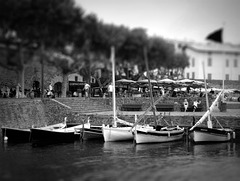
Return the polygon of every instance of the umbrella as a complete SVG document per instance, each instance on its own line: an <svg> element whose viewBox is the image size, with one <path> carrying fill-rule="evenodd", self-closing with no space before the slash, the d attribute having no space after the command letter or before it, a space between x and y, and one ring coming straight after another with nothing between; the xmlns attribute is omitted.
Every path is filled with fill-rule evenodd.
<svg viewBox="0 0 240 181"><path fill-rule="evenodd" d="M176 82L174 80L170 79L164 79L156 81L160 84L174 84Z"/></svg>
<svg viewBox="0 0 240 181"><path fill-rule="evenodd" d="M148 84L148 79L141 79L143 80L138 80L137 83L144 84ZM150 83L155 84L157 84L157 81L152 79L150 79Z"/></svg>
<svg viewBox="0 0 240 181"><path fill-rule="evenodd" d="M177 83L184 84L190 84L194 82L194 80L187 79L184 79L176 81Z"/></svg>
<svg viewBox="0 0 240 181"><path fill-rule="evenodd" d="M116 83L129 84L136 83L136 81L125 79L119 79L121 80L117 80Z"/></svg>

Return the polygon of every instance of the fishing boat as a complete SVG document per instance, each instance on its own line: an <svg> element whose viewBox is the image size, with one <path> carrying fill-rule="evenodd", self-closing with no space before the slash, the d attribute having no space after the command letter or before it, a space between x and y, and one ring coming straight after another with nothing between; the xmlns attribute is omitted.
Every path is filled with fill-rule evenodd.
<svg viewBox="0 0 240 181"><path fill-rule="evenodd" d="M30 129L25 129L17 128L5 127L5 126L1 128L2 132L2 139L6 142L29 142L30 140Z"/></svg>
<svg viewBox="0 0 240 181"><path fill-rule="evenodd" d="M183 138L184 132L184 128L182 128L178 126L172 127L158 127L157 125L157 128L145 126L141 126L143 127L138 127L134 132L134 139L136 144L147 143L159 143L175 141L180 140Z"/></svg>
<svg viewBox="0 0 240 181"><path fill-rule="evenodd" d="M216 142L223 142L230 141L233 139L235 139L235 133L232 129L228 128L223 128L219 122L220 128L214 128L208 125L208 127L204 127L204 126L199 127L199 125L203 123L203 122L212 112L223 91L223 89L218 95L214 102L213 102L211 106L206 112L200 119L200 120L195 123L189 130L189 139L194 142L197 143Z"/></svg>
<svg viewBox="0 0 240 181"><path fill-rule="evenodd" d="M88 122L89 124L87 126L83 126L82 130L81 131L82 135L82 139L85 140L103 140L102 127L103 126L99 126L91 125L90 122L89 116L88 118Z"/></svg>
<svg viewBox="0 0 240 181"><path fill-rule="evenodd" d="M31 132L30 128L16 128L6 127L4 126L1 128L2 132L2 137L5 142L29 142L31 139ZM66 125L66 120L62 123L60 123L43 127L40 128L42 129L61 129L65 127Z"/></svg>
<svg viewBox="0 0 240 181"><path fill-rule="evenodd" d="M76 140L80 140L81 136L81 129L84 127L89 127L89 123L84 123L86 124L79 124L74 126L66 127L59 129L54 129L36 128L32 128L30 129L31 133L31 142L34 144L45 144L52 143L67 142Z"/></svg>
<svg viewBox="0 0 240 181"><path fill-rule="evenodd" d="M112 71L112 78L113 94L112 92L113 98L112 97L113 103L113 125L102 125L102 131L103 137L105 142L124 141L134 140L133 139L133 135L131 131L131 126L134 125L130 123L121 119L117 118L116 113L116 103L115 84L115 51L114 47L111 47L111 53ZM117 125L120 121L125 126L121 127Z"/></svg>
<svg viewBox="0 0 240 181"><path fill-rule="evenodd" d="M218 125L219 123L220 128L213 128L211 117L210 117L213 110L219 100L221 96L224 92L224 79L223 82L223 88L219 93L216 98L213 102L211 106L209 108L208 96L206 84L205 74L204 63L203 64L203 71L205 88L206 98L206 102L208 110L205 113L200 119L200 120L195 123L189 130L189 137L190 141L197 143L219 142L225 142L235 139L235 133L232 129L228 128L223 128L219 122L217 121ZM207 127L199 127L199 125L203 123L203 121L207 118L208 118L207 125Z"/></svg>
<svg viewBox="0 0 240 181"><path fill-rule="evenodd" d="M136 144L147 143L158 143L176 141L182 139L184 134L184 128L182 128L178 126L168 126L164 127L159 125L157 125L156 116L156 112L155 114L156 109L155 104L156 106L156 102L154 103L152 92L152 88L150 80L147 55L146 49L144 49L144 57L147 69L148 83L150 91L151 104L150 108L153 112L155 125L153 126L145 125L139 126L141 125L137 125L141 119L140 119L134 124L132 129L134 130L134 140ZM159 101L163 98L161 97L156 101Z"/></svg>

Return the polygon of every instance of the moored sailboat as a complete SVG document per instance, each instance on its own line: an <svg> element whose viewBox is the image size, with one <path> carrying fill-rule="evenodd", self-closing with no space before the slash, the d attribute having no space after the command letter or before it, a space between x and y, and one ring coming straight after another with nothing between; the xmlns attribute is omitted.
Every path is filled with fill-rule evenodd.
<svg viewBox="0 0 240 181"><path fill-rule="evenodd" d="M183 138L184 132L184 128L178 127L180 126L168 127L163 127L157 126L156 128L154 127L143 126L135 129L134 134L134 139L136 143L136 144L145 143L159 143L175 141L180 140Z"/></svg>
<svg viewBox="0 0 240 181"><path fill-rule="evenodd" d="M151 103L150 109L153 111L154 121L155 119L155 125L154 127L147 125L145 125L141 126L137 125L140 120L140 119L133 125L134 133L134 140L136 144L145 143L158 143L176 141L182 139L184 134L184 128L182 128L178 126L173 126L169 127L169 126L164 127L157 125L155 112L156 108L155 107L156 103L157 102L162 99L160 98L159 100L154 103L153 100L152 89L149 75L148 62L146 49L144 49L144 56L147 70L148 82L150 91Z"/></svg>
<svg viewBox="0 0 240 181"><path fill-rule="evenodd" d="M207 126L209 127L199 127L199 125L203 123L203 122L212 112L220 97L223 92L223 89L218 95L214 102L212 104L210 108L206 112L195 125L192 126L189 131L189 136L190 140L196 143L213 142L223 142L230 141L235 138L235 134L233 130L229 128L223 128L220 124L221 128L214 128Z"/></svg>
<svg viewBox="0 0 240 181"><path fill-rule="evenodd" d="M189 130L189 136L190 140L196 143L218 142L225 142L230 141L233 139L235 139L235 132L231 129L227 128L223 128L219 122L217 123L219 124L221 128L220 129L216 128L213 128L212 123L211 117L210 116L215 106L219 100L221 95L224 93L224 80L223 83L223 90L219 92L219 93L214 101L210 107L208 105L208 96L207 92L205 75L204 62L203 65L203 71L205 87L206 95L206 101L208 110L206 112L200 119L200 120L195 123ZM207 127L198 127L199 125L203 123L203 122L208 116Z"/></svg>
<svg viewBox="0 0 240 181"><path fill-rule="evenodd" d="M80 124L68 127L64 127L59 129L54 129L48 128L50 129L40 128L32 128L30 129L31 133L31 142L34 144L45 144L59 142L65 142L77 140L80 140L81 134L81 129L84 127L88 127L89 125L89 123L84 123L86 124Z"/></svg>
<svg viewBox="0 0 240 181"><path fill-rule="evenodd" d="M112 99L113 101L113 125L102 125L102 132L104 139L105 142L118 141L126 141L133 140L133 135L131 131L130 132L132 124L126 121L118 119L116 115L116 103L115 84L115 52L114 47L111 47L111 53L112 71L112 77L113 95ZM120 122L127 126L121 127L117 126L117 122Z"/></svg>

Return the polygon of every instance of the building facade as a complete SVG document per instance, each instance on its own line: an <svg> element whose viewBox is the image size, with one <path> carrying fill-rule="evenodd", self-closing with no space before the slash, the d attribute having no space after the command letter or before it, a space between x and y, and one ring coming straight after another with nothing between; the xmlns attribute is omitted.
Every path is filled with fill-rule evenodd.
<svg viewBox="0 0 240 181"><path fill-rule="evenodd" d="M204 79L203 66L205 67L205 78L208 80L225 80L240 81L240 46L227 44L210 43L206 44L188 43L181 43L177 47L183 51L189 58L189 66L185 68L184 77L190 79Z"/></svg>

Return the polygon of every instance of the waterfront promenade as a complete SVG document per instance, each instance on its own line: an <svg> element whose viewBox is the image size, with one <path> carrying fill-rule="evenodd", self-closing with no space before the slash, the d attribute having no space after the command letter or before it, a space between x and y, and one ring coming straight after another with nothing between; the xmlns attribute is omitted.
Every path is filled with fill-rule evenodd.
<svg viewBox="0 0 240 181"><path fill-rule="evenodd" d="M214 110L212 114L217 117L220 116L227 117L231 116L232 117L240 117L240 109L227 109L227 111L225 112L219 112L221 111L217 110L218 109ZM206 112L178 112L174 111L172 112L165 112L166 117L167 116L170 114L172 116L201 116ZM118 115L136 115L140 116L140 115L144 114L144 111L117 111ZM89 115L113 115L113 111L104 111L104 112L86 113L84 114ZM163 114L164 114L164 112L156 112L156 115ZM146 114L147 115L153 115L153 112L151 111Z"/></svg>

